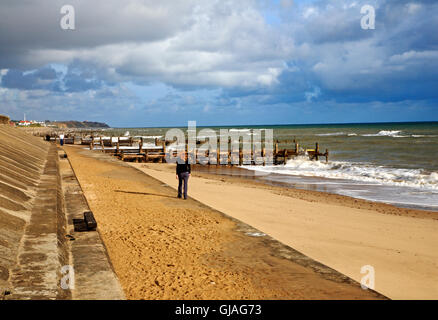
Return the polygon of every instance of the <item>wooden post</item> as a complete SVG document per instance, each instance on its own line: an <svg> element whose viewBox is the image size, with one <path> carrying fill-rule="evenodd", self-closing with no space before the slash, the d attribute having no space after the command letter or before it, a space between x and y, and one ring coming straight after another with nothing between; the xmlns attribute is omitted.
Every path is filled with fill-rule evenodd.
<svg viewBox="0 0 438 320"><path fill-rule="evenodd" d="M93 142L90 142L90 150L93 150L94 148Z"/></svg>
<svg viewBox="0 0 438 320"><path fill-rule="evenodd" d="M139 147L139 153L142 153L143 149L142 151L143 145L143 137L140 138Z"/></svg>
<svg viewBox="0 0 438 320"><path fill-rule="evenodd" d="M217 161L216 165L220 165L220 149L218 146L217 151Z"/></svg>
<svg viewBox="0 0 438 320"><path fill-rule="evenodd" d="M295 152L297 156L299 152L299 146L297 142L295 142Z"/></svg>
<svg viewBox="0 0 438 320"><path fill-rule="evenodd" d="M154 139L155 145L156 146L158 146L158 138L156 138Z"/></svg>
<svg viewBox="0 0 438 320"><path fill-rule="evenodd" d="M319 145L320 144L316 143L315 150L315 158L318 162L319 150Z"/></svg>
<svg viewBox="0 0 438 320"><path fill-rule="evenodd" d="M116 145L116 155L118 155L120 150L120 147L119 140Z"/></svg>
<svg viewBox="0 0 438 320"><path fill-rule="evenodd" d="M102 138L101 138L100 142L102 150L102 152L105 152L104 149L105 151L104 147L104 143Z"/></svg>
<svg viewBox="0 0 438 320"><path fill-rule="evenodd" d="M262 152L263 166L265 166L266 158L265 159L266 155L266 151L265 148L266 147L262 148Z"/></svg>
<svg viewBox="0 0 438 320"><path fill-rule="evenodd" d="M326 163L328 163L328 159L329 153L327 148L325 154L326 159Z"/></svg>

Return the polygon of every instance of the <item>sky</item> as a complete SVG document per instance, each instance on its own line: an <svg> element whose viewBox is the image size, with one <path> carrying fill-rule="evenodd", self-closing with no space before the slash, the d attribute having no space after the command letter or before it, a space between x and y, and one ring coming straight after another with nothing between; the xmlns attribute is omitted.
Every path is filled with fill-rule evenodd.
<svg viewBox="0 0 438 320"><path fill-rule="evenodd" d="M236 1L216 0L92 0L35 1L31 0L1 0L0 5L0 114L6 114L17 120L24 118L39 120L77 120L100 121L116 127L185 126L189 120L196 120L198 126L407 121L438 121L438 0L413 1L399 0L242 0ZM361 22L365 15L361 10L365 4L375 8L375 29L363 29ZM60 10L67 3L74 8L74 29L63 29L60 22L67 13Z"/></svg>

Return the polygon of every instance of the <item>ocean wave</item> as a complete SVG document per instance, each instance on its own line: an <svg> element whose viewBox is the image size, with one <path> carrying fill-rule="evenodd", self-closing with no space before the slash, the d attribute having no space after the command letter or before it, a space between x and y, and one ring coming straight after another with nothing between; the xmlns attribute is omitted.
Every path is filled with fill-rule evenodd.
<svg viewBox="0 0 438 320"><path fill-rule="evenodd" d="M333 133L328 133L316 134L316 136L337 136L348 135L344 132L335 132Z"/></svg>
<svg viewBox="0 0 438 320"><path fill-rule="evenodd" d="M259 171L267 173L275 173L289 175L326 178L335 179L352 180L358 182L364 182L382 185L402 186L434 190L438 190L438 172L426 173L419 169L415 169L393 168L381 166L377 166L366 163L357 163L337 161L326 163L318 161L311 161L306 158L296 158L288 161L285 165L279 166L243 166L247 169Z"/></svg>
<svg viewBox="0 0 438 320"><path fill-rule="evenodd" d="M229 129L229 132L251 132L251 129Z"/></svg>
<svg viewBox="0 0 438 320"><path fill-rule="evenodd" d="M414 135L410 135L415 138L428 137L438 137L438 135L418 135L412 134Z"/></svg>
<svg viewBox="0 0 438 320"><path fill-rule="evenodd" d="M373 134L363 134L360 136L369 137L385 137L404 138L410 137L417 138L421 138L426 137L428 138L433 137L437 137L437 135L433 135L415 134L404 133L403 131L399 130L382 130L377 133Z"/></svg>
<svg viewBox="0 0 438 320"><path fill-rule="evenodd" d="M380 130L380 131L376 133L360 134L360 136L365 137L383 137L404 138L412 137L415 138L423 138L438 137L438 135L434 135L414 134L405 133L401 130ZM340 132L331 132L327 133L319 133L314 135L317 136L328 136L326 137L333 136L358 136L358 134L353 132L354 133Z"/></svg>
<svg viewBox="0 0 438 320"><path fill-rule="evenodd" d="M380 136L385 137L408 137L405 135L401 135L402 131L400 130L382 130L375 134L362 134L362 136L367 137L376 137Z"/></svg>
<svg viewBox="0 0 438 320"><path fill-rule="evenodd" d="M357 136L357 133L353 133L339 132L331 132L333 133L328 133L314 134L317 136Z"/></svg>

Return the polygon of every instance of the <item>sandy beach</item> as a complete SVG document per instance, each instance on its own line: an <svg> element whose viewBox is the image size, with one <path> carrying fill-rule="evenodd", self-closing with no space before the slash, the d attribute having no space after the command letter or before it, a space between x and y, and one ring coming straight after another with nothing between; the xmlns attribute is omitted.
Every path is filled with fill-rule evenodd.
<svg viewBox="0 0 438 320"><path fill-rule="evenodd" d="M364 275L360 273L363 265L373 266L375 273L375 290L393 299L433 299L438 297L438 283L431 280L438 278L438 255L434 247L438 240L438 220L435 212L407 209L330 194L270 186L242 178L213 175L195 170L190 180L189 196L194 199L229 216L244 222L279 241L359 282ZM168 211L178 214L179 210L173 206L183 206L185 224L184 236L176 241L186 243L187 237L199 243L199 236L193 214L199 214L199 207L191 208L191 201L182 202L175 199L177 182L172 164L152 164L120 163L120 165L134 167L148 175L132 178L119 176L107 166L117 165L100 159L89 159L90 155L109 158L104 155L66 146L71 162L93 210L100 221L102 236L107 245L116 270L120 268L132 278L138 277L138 272L144 269L143 262L134 268L125 264L129 251L138 250L138 257L145 250L157 251L162 245L154 245L142 237L149 235L139 221L133 226L120 216L127 215L141 219L144 209L152 214L158 225L175 224L174 217L168 215ZM203 238L201 246L196 246L196 251L202 252L207 240L212 244L229 243L226 230L232 230L232 224L215 215L207 217L203 216L199 224L204 228L214 227L208 232L216 237ZM280 295L266 294L265 290L254 289L251 295L242 295L233 290L228 292L225 288L211 296L205 290L199 291L195 289L183 294L188 298L216 298L225 297L233 292L235 298L292 297L284 293ZM150 190L151 186L148 176L163 182L159 187L167 186L166 196L160 196L161 192ZM125 285L129 282L128 297L142 297L141 285L137 286L126 278ZM217 283L223 275L204 270L207 281ZM145 298L163 298L176 297L170 292L157 290L154 294ZM176 244L166 238L165 243L167 260L172 262L173 256L169 250ZM117 256L122 242L125 247L122 251L122 264L118 267ZM168 229L149 227L153 234L166 233ZM177 251L176 256L192 251L193 247L189 246ZM122 225L129 235L139 237L134 240L118 231ZM120 211L119 215L108 214L115 205ZM166 212L165 215L155 213L154 206L159 203L159 212ZM283 277L273 271L271 276L278 279ZM109 198L103 197L103 193L109 193ZM151 278L147 281L154 283L155 279ZM88 161L80 161L82 156ZM141 230L137 236L137 228ZM165 281L160 274L161 281Z"/></svg>
<svg viewBox="0 0 438 320"><path fill-rule="evenodd" d="M65 146L69 160L99 225L99 231L106 246L113 266L128 299L379 299L384 298L369 290L363 290L358 283L267 236L255 236L259 231L246 224L231 218L212 208L192 199L185 201L177 199L173 188L131 166L99 152L93 152L76 147ZM172 173L165 171L155 171L166 176ZM176 181L173 175L172 185Z"/></svg>
<svg viewBox="0 0 438 320"><path fill-rule="evenodd" d="M190 196L212 207L249 224L318 261L325 264L358 281L364 276L360 272L362 265L373 265L375 272L375 290L393 299L438 299L438 253L435 248L438 241L438 213L398 208L389 205L369 202L336 195L266 186L237 178L219 177L195 171L190 183ZM172 186L176 186L173 166L158 164L131 164L149 175Z"/></svg>

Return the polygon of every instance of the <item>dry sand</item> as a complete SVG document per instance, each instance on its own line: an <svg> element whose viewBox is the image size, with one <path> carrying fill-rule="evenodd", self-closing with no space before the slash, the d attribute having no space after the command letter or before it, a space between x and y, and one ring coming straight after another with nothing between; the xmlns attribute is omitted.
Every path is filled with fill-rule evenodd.
<svg viewBox="0 0 438 320"><path fill-rule="evenodd" d="M314 192L288 190L284 188L263 186L240 179L199 174L195 171L190 180L189 196L209 206L247 223L287 245L324 264L329 266L358 281L362 278L361 267L365 265L373 265L375 272L375 290L393 299L438 299L438 213L401 209L388 205L355 200L351 198ZM176 187L174 165L162 164L131 164L149 175L171 186Z"/></svg>
<svg viewBox="0 0 438 320"><path fill-rule="evenodd" d="M256 230L192 199L185 201L176 198L174 189L130 166L102 153L89 151L78 147L66 146L65 150L98 223L98 228L106 246L112 263L127 297L131 299L373 299L382 297L371 291L362 290L358 284L343 275L316 262L266 236L257 237L246 235ZM175 185L175 176L170 172L150 170L152 174ZM191 194L195 195L198 183L215 186L216 181L193 179ZM239 194L234 194L229 198L236 200ZM247 191L239 186L237 191Z"/></svg>

